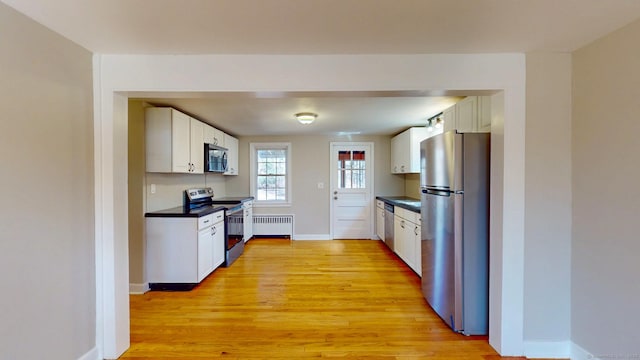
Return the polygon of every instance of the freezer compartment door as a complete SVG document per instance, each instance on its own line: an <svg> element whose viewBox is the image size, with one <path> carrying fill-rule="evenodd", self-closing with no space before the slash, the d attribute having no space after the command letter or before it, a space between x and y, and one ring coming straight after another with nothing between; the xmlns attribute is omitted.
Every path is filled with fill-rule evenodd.
<svg viewBox="0 0 640 360"><path fill-rule="evenodd" d="M463 327L462 306L462 211L463 195L440 192L441 196L422 192L422 230L421 247L422 275L422 291L425 298L436 313L455 331L462 331Z"/></svg>
<svg viewBox="0 0 640 360"><path fill-rule="evenodd" d="M454 130L428 138L421 142L421 187L435 188L447 190L462 190L462 134L457 134Z"/></svg>

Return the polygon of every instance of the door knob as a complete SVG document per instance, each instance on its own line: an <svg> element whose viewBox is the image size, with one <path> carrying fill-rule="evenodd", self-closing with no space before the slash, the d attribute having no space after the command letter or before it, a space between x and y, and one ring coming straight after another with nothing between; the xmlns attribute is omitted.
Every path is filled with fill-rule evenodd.
<svg viewBox="0 0 640 360"><path fill-rule="evenodd" d="M336 196L334 196L334 200L337 200L339 198Z"/></svg>
<svg viewBox="0 0 640 360"><path fill-rule="evenodd" d="M338 193L338 191L334 191L334 195L337 195Z"/></svg>

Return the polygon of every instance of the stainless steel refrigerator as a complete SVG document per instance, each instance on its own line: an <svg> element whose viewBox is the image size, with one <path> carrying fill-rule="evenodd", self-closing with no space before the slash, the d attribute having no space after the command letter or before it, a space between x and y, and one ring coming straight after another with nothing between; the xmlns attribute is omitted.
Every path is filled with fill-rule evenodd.
<svg viewBox="0 0 640 360"><path fill-rule="evenodd" d="M421 203L422 225L421 248L422 274L422 293L434 311L455 331L468 335L487 335L488 329L489 194L490 133L460 133L450 131L421 141Z"/></svg>

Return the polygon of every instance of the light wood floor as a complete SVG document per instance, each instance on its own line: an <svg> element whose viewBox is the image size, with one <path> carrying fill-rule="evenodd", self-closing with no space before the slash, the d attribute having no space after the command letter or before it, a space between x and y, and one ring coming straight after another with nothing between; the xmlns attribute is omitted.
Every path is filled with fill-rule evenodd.
<svg viewBox="0 0 640 360"><path fill-rule="evenodd" d="M432 311L421 295L419 277L387 250L382 242L366 240L326 241L292 241L280 239L254 239L248 243L244 254L229 268L219 268L191 292L153 292L131 296L131 346L121 359L303 359L320 357L358 359L424 359L491 360L500 358L489 345L485 337L467 337L453 333Z"/></svg>

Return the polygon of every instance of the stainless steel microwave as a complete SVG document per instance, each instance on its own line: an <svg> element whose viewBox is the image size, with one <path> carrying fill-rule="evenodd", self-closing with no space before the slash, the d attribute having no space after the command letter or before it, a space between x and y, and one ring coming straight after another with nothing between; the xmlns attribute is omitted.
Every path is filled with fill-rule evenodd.
<svg viewBox="0 0 640 360"><path fill-rule="evenodd" d="M205 168L204 166L205 172L213 172L222 173L226 172L228 164L227 157L228 149L216 145L210 144L205 144L205 153L204 158Z"/></svg>

